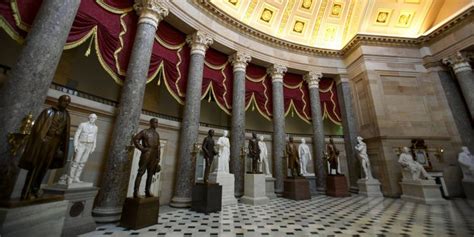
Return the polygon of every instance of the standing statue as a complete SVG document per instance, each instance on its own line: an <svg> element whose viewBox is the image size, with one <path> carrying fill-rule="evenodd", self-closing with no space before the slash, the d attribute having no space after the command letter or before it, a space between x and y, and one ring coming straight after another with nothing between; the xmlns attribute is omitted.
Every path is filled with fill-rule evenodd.
<svg viewBox="0 0 474 237"><path fill-rule="evenodd" d="M229 140L227 136L229 131L225 130L222 137L221 137L217 140L217 144L219 149L218 160L218 164L217 171L221 171L224 172L229 173L229 165L230 149L230 145Z"/></svg>
<svg viewBox="0 0 474 237"><path fill-rule="evenodd" d="M358 156L361 163L361 165L365 175L365 179L367 180L369 179L373 179L373 175L372 177L370 162L367 153L367 148L366 143L363 142L363 138L359 136L358 135L357 140L358 144L355 147L356 151L358 152Z"/></svg>
<svg viewBox="0 0 474 237"><path fill-rule="evenodd" d="M333 170L336 170L336 175L341 175L340 171L339 170L339 151L336 147L332 138L331 139L330 137L328 145L327 143L326 146L327 159L329 163L329 170L328 175L333 175Z"/></svg>
<svg viewBox="0 0 474 237"><path fill-rule="evenodd" d="M403 179L412 180L419 180L421 176L422 175L424 179L433 179L426 171L422 165L414 160L412 156L408 147L402 147L402 152L399 157L398 163L402 166L402 169L406 172L403 172Z"/></svg>
<svg viewBox="0 0 474 237"><path fill-rule="evenodd" d="M307 166L310 160L312 159L311 154L309 147L306 143L305 139L303 137L301 140L301 143L298 148L298 151L300 159L300 173L304 175L305 175L309 174L307 170Z"/></svg>
<svg viewBox="0 0 474 237"><path fill-rule="evenodd" d="M296 146L293 142L293 138L291 135L289 138L289 141L286 146L286 154L288 161L288 167L292 176L292 177L301 176L299 165L300 165L299 162L298 152Z"/></svg>
<svg viewBox="0 0 474 237"><path fill-rule="evenodd" d="M264 141L264 137L262 136L260 136L260 138L258 142L258 146L260 150L260 155L261 165L262 163L264 167L260 170L263 170L266 176L271 176L269 164L268 159L268 152L267 147Z"/></svg>
<svg viewBox="0 0 474 237"><path fill-rule="evenodd" d="M202 145L202 149L204 154L205 164L204 183L207 184L209 176L210 170L214 157L217 153L215 150L214 145L213 134L214 136L214 129L213 131L212 129L208 131L208 136L204 138Z"/></svg>
<svg viewBox="0 0 474 237"><path fill-rule="evenodd" d="M152 180L154 174L160 172L161 168L159 164L161 151L160 148L160 137L156 130L158 126L158 119L152 118L149 122L150 127L141 131L132 138L135 147L141 151L138 170L134 185L133 197L138 199L139 189L141 182L142 177L147 171L147 177L146 182L145 193L146 197L153 197L150 191Z"/></svg>
<svg viewBox="0 0 474 237"><path fill-rule="evenodd" d="M461 167L463 174L463 180L466 181L474 182L474 157L466 146L462 146L462 151L458 156L458 161Z"/></svg>
<svg viewBox="0 0 474 237"><path fill-rule="evenodd" d="M19 162L19 167L28 170L28 172L22 192L21 197L22 200L40 197L39 191L41 183L48 169L55 169L64 167L67 159L69 140L70 118L67 108L71 101L70 97L66 95L61 95L56 106L43 110L34 123L23 154Z"/></svg>
<svg viewBox="0 0 474 237"><path fill-rule="evenodd" d="M261 153L258 143L257 136L253 131L252 136L253 137L249 140L248 147L249 152L248 157L252 159L252 170L250 173L256 174L261 173L258 168L259 167L258 163L260 162L260 151Z"/></svg>

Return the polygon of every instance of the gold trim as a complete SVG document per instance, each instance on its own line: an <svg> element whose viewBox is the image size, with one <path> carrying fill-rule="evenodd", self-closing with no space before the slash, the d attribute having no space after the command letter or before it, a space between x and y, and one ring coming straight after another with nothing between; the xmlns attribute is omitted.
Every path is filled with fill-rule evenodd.
<svg viewBox="0 0 474 237"><path fill-rule="evenodd" d="M21 36L15 31L4 17L0 15L0 28L4 29L7 34L15 41L20 44L23 44L24 42L24 38Z"/></svg>
<svg viewBox="0 0 474 237"><path fill-rule="evenodd" d="M120 23L122 27L120 34L119 32L119 37L120 47L116 49L116 50L113 55L116 63L115 64L117 71L118 74L124 76L126 75L126 72L120 68L120 62L119 64L118 54L122 51L124 43L123 40L123 34L124 36L127 32L127 28L123 19L127 14L127 13L120 15Z"/></svg>
<svg viewBox="0 0 474 237"><path fill-rule="evenodd" d="M94 34L97 32L97 25L93 27L92 28L87 34L86 34L81 38L75 41L71 42L67 42L64 47L64 50L66 50L74 48L82 44L86 41Z"/></svg>
<svg viewBox="0 0 474 237"><path fill-rule="evenodd" d="M12 9L13 15L14 18L18 28L22 29L23 30L28 32L30 27L31 27L30 25L22 21L18 6L17 1L18 0L11 0L11 4L10 4Z"/></svg>
<svg viewBox="0 0 474 237"><path fill-rule="evenodd" d="M259 114L269 121L272 121L272 119L267 115L261 111L257 103L254 95L256 93L252 93L250 100L249 98L249 102L248 104L245 108L245 110L246 112L252 103L253 103L255 108L256 108Z"/></svg>
<svg viewBox="0 0 474 237"><path fill-rule="evenodd" d="M103 8L110 12L117 14L122 14L127 13L131 11L133 11L133 7L125 8L126 9L121 9L113 7L110 6L101 0L96 0L96 3Z"/></svg>

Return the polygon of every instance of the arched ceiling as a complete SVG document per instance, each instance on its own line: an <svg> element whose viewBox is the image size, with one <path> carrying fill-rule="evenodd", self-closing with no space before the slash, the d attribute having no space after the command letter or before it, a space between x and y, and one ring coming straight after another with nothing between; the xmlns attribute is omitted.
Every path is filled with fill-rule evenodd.
<svg viewBox="0 0 474 237"><path fill-rule="evenodd" d="M441 11L446 12L445 7L453 6L452 0L210 0L210 3L230 16L251 27L272 36L299 44L320 48L339 50L357 34L371 34L376 35L415 38L426 32L436 23L440 21L438 16ZM447 12L445 18L449 17L473 0L454 0L458 4Z"/></svg>

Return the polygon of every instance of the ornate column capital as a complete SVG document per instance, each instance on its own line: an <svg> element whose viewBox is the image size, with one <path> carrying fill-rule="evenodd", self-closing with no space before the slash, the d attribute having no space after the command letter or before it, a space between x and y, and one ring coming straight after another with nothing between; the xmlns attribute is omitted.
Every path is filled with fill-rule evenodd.
<svg viewBox="0 0 474 237"><path fill-rule="evenodd" d="M198 31L186 37L186 41L191 47L191 54L198 54L205 55L205 53L208 48L213 42L213 40L208 34L201 31Z"/></svg>
<svg viewBox="0 0 474 237"><path fill-rule="evenodd" d="M457 53L448 57L443 59L442 62L447 65L451 66L456 74L462 72L467 71L471 71L472 69L468 61L467 57L460 52L457 52Z"/></svg>
<svg viewBox="0 0 474 237"><path fill-rule="evenodd" d="M280 65L274 65L268 68L267 69L267 73L270 74L270 75L272 79L272 83L281 82L282 84L284 75L287 71L287 67Z"/></svg>
<svg viewBox="0 0 474 237"><path fill-rule="evenodd" d="M247 66L251 59L251 56L246 53L242 52L237 52L235 53L229 57L229 60L233 66L233 71L235 72L237 71L241 71L245 72Z"/></svg>
<svg viewBox="0 0 474 237"><path fill-rule="evenodd" d="M305 75L304 75L303 79L308 83L308 87L311 88L319 88L319 84L320 80L323 76L323 74L319 72L309 72Z"/></svg>
<svg viewBox="0 0 474 237"><path fill-rule="evenodd" d="M167 16L169 12L168 8L166 8L164 3L168 2L168 0L136 0L133 6L135 10L139 16L138 24L142 23L146 23L152 25L156 28L158 27L158 23L165 17Z"/></svg>

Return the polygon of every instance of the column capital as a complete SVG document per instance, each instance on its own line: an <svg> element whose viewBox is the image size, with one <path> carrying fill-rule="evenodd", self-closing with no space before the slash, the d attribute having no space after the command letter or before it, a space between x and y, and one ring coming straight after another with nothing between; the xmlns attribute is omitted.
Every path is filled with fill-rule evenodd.
<svg viewBox="0 0 474 237"><path fill-rule="evenodd" d="M308 83L308 87L311 88L319 88L319 84L320 80L323 76L323 74L319 72L308 72L308 73L304 75L303 79Z"/></svg>
<svg viewBox="0 0 474 237"><path fill-rule="evenodd" d="M246 53L242 52L237 52L235 53L229 57L229 60L233 66L233 70L234 72L239 71L245 71L246 68L251 59L251 56Z"/></svg>
<svg viewBox="0 0 474 237"><path fill-rule="evenodd" d="M453 70L456 74L462 72L467 71L471 71L472 69L470 65L466 56L460 52L456 52L455 54L445 58L441 61L445 64L451 66Z"/></svg>
<svg viewBox="0 0 474 237"><path fill-rule="evenodd" d="M168 15L169 11L165 4L169 0L135 0L133 6L135 10L139 16L138 24L142 23L146 23L152 25L156 28L158 27L158 23L165 17Z"/></svg>
<svg viewBox="0 0 474 237"><path fill-rule="evenodd" d="M198 54L205 55L205 53L209 46L213 43L213 39L206 33L201 31L198 31L186 37L186 41L191 47L191 54Z"/></svg>
<svg viewBox="0 0 474 237"><path fill-rule="evenodd" d="M287 71L287 67L285 66L274 64L276 65L270 66L272 67L267 68L267 73L270 74L270 75L272 79L272 83L279 82L283 82L283 77L284 75Z"/></svg>

